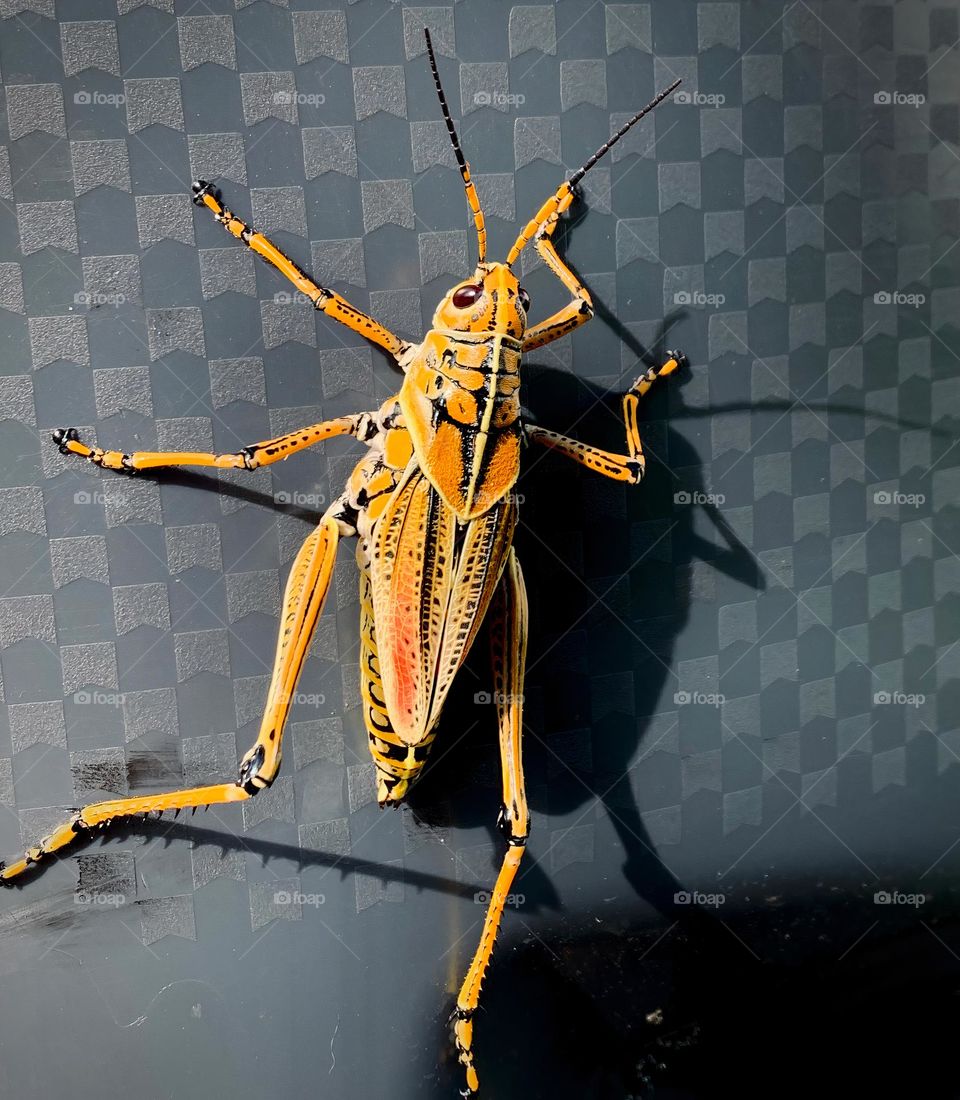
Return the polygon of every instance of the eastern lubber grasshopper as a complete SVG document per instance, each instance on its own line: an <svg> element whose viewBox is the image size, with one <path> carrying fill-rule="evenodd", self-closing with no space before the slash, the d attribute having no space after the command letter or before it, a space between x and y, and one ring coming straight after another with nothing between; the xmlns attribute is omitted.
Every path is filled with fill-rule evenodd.
<svg viewBox="0 0 960 1100"><path fill-rule="evenodd" d="M435 311L431 329L419 345L405 342L333 291L318 285L279 249L225 207L217 190L204 180L193 183L193 199L237 238L281 272L322 312L390 352L405 376L399 393L375 411L343 416L229 453L114 451L82 442L73 428L57 429L52 437L60 449L106 469L129 473L179 465L247 470L274 463L332 436L351 435L368 447L342 495L329 507L294 559L285 589L274 668L258 738L242 760L236 782L101 802L84 806L19 859L0 870L0 880L7 885L72 842L121 818L250 799L273 782L280 768L282 735L301 668L328 590L339 540L356 536L361 597L361 683L363 710L381 805L401 803L424 766L450 686L489 612L503 788L499 823L508 845L485 916L481 939L458 996L452 1024L469 1096L479 1088L472 1053L473 1015L504 908L530 830L521 759L522 700L527 632L527 603L522 573L512 546L518 511L513 490L525 442L543 444L609 478L637 484L645 469L637 422L638 402L657 377L676 371L683 358L677 353L641 376L622 400L627 454L613 454L522 421L519 398L521 356L574 330L592 317L591 296L557 253L552 238L562 215L572 206L580 179L628 130L674 90L679 81L659 93L559 187L525 226L502 263L487 261L484 215L443 92L429 33L425 34L431 69L476 230L479 260L473 275L450 290ZM544 321L528 326L529 297L511 268L529 242L571 294L571 302Z"/></svg>

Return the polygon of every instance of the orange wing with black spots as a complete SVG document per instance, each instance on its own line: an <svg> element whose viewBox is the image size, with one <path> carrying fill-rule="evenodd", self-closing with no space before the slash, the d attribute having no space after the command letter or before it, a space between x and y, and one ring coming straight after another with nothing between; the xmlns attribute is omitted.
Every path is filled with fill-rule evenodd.
<svg viewBox="0 0 960 1100"><path fill-rule="evenodd" d="M399 399L420 465L440 496L462 523L481 515L512 490L519 473L521 431L519 395L520 342L500 333L457 334L430 331L408 368Z"/></svg>

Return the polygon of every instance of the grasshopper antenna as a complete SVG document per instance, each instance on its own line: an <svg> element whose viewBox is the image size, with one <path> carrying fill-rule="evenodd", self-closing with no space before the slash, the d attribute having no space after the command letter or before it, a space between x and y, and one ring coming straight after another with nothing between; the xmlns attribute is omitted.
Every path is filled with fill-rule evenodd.
<svg viewBox="0 0 960 1100"><path fill-rule="evenodd" d="M484 217L475 185L471 179L469 165L463 154L442 86L437 65L430 32L426 27L424 32L431 69L442 111L464 186L467 200L475 224L478 240L478 263L483 264L486 256L486 233Z"/></svg>
<svg viewBox="0 0 960 1100"><path fill-rule="evenodd" d="M658 93L653 100L634 115L593 154L577 171L572 174L566 182L573 189L582 178L636 123L653 110L680 85L682 80L678 79Z"/></svg>
<svg viewBox="0 0 960 1100"><path fill-rule="evenodd" d="M614 134L578 169L559 187L555 194L548 199L534 217L524 228L512 247L507 257L506 263L509 267L517 258L523 249L546 225L556 215L562 214L570 205L573 200L575 187L583 177L636 123L653 110L679 86L682 80L678 79L661 91L644 107L634 115Z"/></svg>

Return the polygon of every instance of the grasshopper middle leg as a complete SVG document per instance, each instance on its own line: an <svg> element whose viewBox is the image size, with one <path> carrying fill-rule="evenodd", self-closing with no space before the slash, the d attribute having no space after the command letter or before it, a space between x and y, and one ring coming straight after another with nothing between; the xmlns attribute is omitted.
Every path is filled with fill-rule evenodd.
<svg viewBox="0 0 960 1100"><path fill-rule="evenodd" d="M675 371L686 361L681 352L670 352L668 360L661 367L651 367L637 380L623 398L622 409L626 438L627 454L619 454L610 452L538 426L526 425L525 431L529 440L557 451L586 467L611 479L638 483L644 475L645 463L637 421L638 401L650 388L654 381Z"/></svg>
<svg viewBox="0 0 960 1100"><path fill-rule="evenodd" d="M109 451L83 443L75 428L60 428L53 431L53 439L63 454L74 454L104 468L131 473L140 470L185 465L223 469L253 469L282 460L297 452L329 438L349 434L367 443L377 433L375 414L362 412L311 425L272 439L251 444L231 453L187 452L131 452Z"/></svg>

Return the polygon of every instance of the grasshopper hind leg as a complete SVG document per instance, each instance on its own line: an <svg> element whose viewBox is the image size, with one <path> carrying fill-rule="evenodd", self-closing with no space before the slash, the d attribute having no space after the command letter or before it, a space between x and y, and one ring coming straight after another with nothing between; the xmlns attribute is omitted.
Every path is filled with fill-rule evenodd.
<svg viewBox="0 0 960 1100"><path fill-rule="evenodd" d="M0 885L13 885L18 878L77 840L89 836L121 819L246 800L271 784L279 771L283 730L299 675L329 588L342 520L329 513L308 537L293 562L286 587L272 679L257 741L241 761L239 775L235 782L99 802L82 807L17 860L5 866L0 863Z"/></svg>
<svg viewBox="0 0 960 1100"><path fill-rule="evenodd" d="M515 552L511 551L491 609L491 653L499 735L503 798L499 823L508 845L487 909L479 943L460 990L452 1020L457 1052L466 1074L466 1089L460 1094L465 1097L474 1096L480 1086L473 1058L473 1019L478 1006L480 993L502 917L529 833L529 816L525 792L521 751L523 690L527 637L527 600L522 574Z"/></svg>

